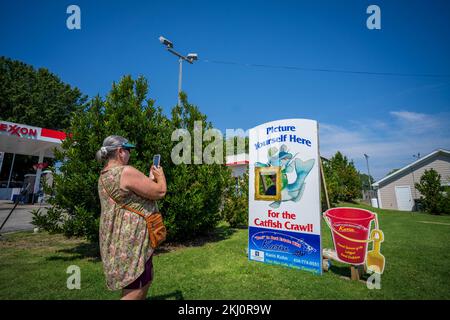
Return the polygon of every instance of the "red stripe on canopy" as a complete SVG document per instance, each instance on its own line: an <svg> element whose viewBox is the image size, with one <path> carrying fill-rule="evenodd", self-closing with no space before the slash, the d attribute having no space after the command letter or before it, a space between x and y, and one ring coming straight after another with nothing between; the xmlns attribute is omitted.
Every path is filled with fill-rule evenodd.
<svg viewBox="0 0 450 320"><path fill-rule="evenodd" d="M44 137L53 138L63 140L66 138L66 134L64 132L60 131L53 130L44 128L42 128L41 132L41 136Z"/></svg>

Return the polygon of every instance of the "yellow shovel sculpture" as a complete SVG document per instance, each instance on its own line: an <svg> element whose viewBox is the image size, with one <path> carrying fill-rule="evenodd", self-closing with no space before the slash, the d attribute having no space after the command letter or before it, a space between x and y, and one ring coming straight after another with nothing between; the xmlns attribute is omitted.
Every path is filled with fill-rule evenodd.
<svg viewBox="0 0 450 320"><path fill-rule="evenodd" d="M384 235L382 231L377 229L372 230L370 238L373 240L373 250L369 251L367 254L366 262L367 270L370 271L381 274L383 273L385 264L385 258L380 252L380 246L384 239Z"/></svg>

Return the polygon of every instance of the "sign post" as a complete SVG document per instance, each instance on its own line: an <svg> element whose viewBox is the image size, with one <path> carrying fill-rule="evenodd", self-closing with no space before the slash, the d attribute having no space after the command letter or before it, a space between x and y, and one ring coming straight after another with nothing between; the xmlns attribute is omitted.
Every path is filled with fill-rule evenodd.
<svg viewBox="0 0 450 320"><path fill-rule="evenodd" d="M321 217L320 186L320 161L318 143L318 125L316 121L303 119L287 119L265 123L250 130L249 137L249 260L280 265L312 272L318 274L322 274Z"/></svg>

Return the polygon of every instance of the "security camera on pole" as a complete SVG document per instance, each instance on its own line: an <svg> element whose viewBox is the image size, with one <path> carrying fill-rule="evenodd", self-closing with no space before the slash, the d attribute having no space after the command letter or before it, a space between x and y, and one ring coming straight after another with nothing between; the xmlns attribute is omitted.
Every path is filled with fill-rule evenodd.
<svg viewBox="0 0 450 320"><path fill-rule="evenodd" d="M164 45L165 45L167 50L178 57L179 59L179 74L178 95L178 105L181 105L181 101L180 96L182 85L182 64L183 60L188 62L193 65L193 61L199 60L198 59L198 55L195 53L190 53L186 56L184 56L173 50L173 43L169 40L163 37L164 36L159 36L159 41Z"/></svg>

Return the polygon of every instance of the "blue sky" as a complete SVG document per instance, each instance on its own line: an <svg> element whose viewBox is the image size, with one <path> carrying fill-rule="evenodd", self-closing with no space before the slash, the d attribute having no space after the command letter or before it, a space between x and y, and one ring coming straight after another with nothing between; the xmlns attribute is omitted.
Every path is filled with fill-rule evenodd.
<svg viewBox="0 0 450 320"><path fill-rule="evenodd" d="M157 38L162 35L174 42L175 48L182 53L196 52L199 56L199 62L183 66L183 88L192 103L197 104L214 126L224 131L228 128L249 128L268 121L286 118L306 118L318 120L320 124L321 154L328 157L340 150L354 161L359 170L366 172L364 153L369 155L371 173L378 180L389 171L414 161L413 154L424 155L438 148L450 149L450 1L367 1L359 0L337 1L102 1L15 1L0 2L0 55L23 61L37 67L46 67L66 82L77 87L90 96L107 94L113 81L118 81L124 74L144 75L150 82L150 95L167 113L177 102L178 64L176 58L165 51ZM411 74L441 74L447 77L391 76L322 72L246 66L246 63L307 68ZM381 10L381 30L370 30L366 28L367 6L377 4ZM67 7L76 3L81 9L81 30L66 29ZM218 64L210 61L229 61L237 64Z"/></svg>

